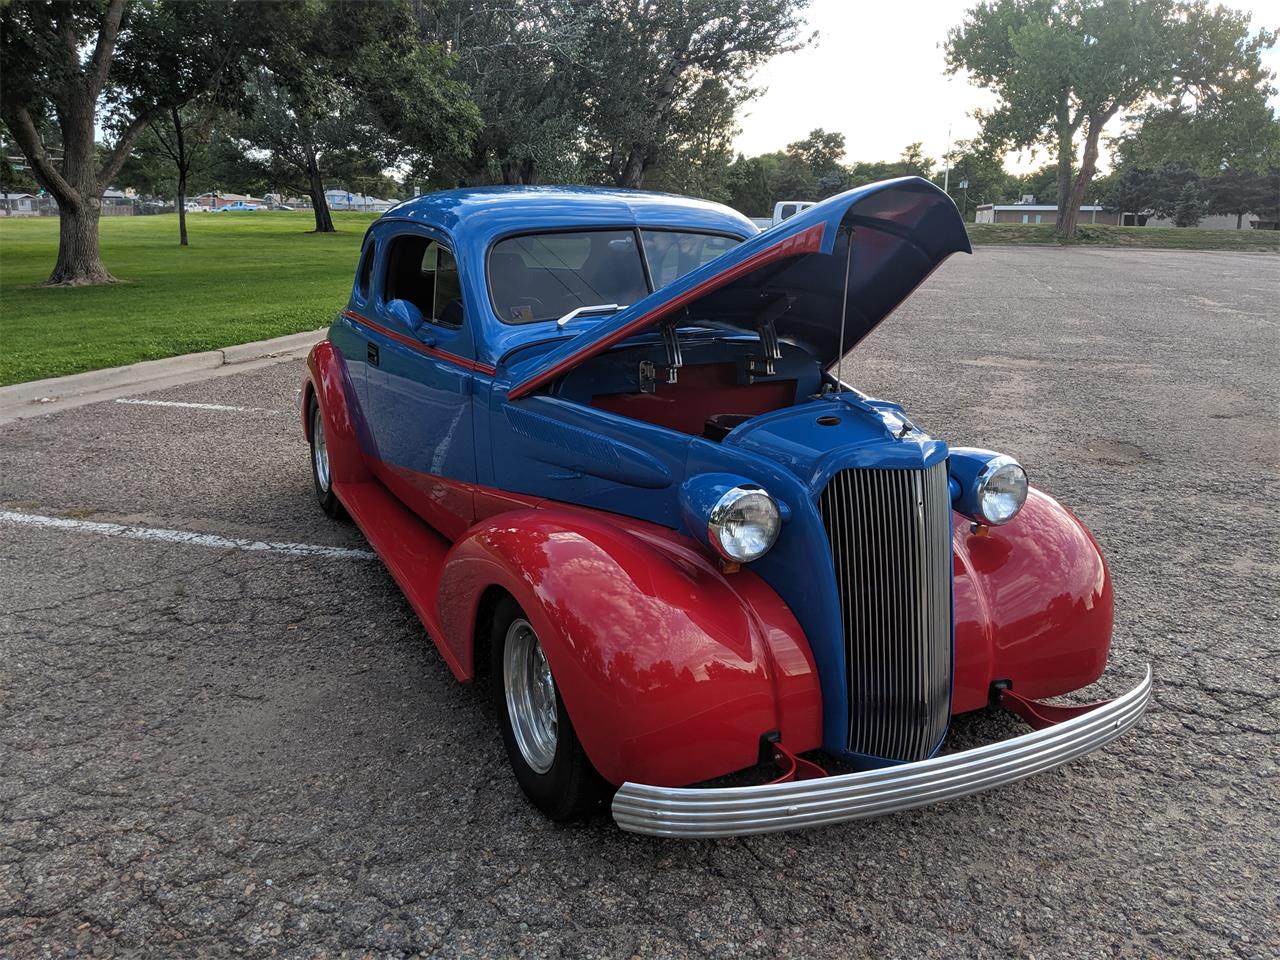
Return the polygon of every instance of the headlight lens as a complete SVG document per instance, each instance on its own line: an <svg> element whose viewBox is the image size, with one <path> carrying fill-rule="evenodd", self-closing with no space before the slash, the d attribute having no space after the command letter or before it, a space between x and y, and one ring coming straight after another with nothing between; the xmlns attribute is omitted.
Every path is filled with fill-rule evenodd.
<svg viewBox="0 0 1280 960"><path fill-rule="evenodd" d="M777 503L762 489L757 487L737 486L725 492L711 511L708 523L709 540L718 552L727 559L738 562L748 562L760 558L772 547L778 536L781 520Z"/></svg>
<svg viewBox="0 0 1280 960"><path fill-rule="evenodd" d="M1027 475L1021 465L1008 456L1000 456L992 459L978 475L977 500L979 510L985 522L994 526L1008 522L1020 511L1027 497L1028 491Z"/></svg>

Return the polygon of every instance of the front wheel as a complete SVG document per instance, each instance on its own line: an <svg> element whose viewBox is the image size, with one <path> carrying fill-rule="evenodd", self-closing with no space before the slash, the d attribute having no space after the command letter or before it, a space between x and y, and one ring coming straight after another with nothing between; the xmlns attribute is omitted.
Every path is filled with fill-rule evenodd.
<svg viewBox="0 0 1280 960"><path fill-rule="evenodd" d="M311 464L316 497L323 511L332 518L339 519L345 517L345 511L332 489L329 452L324 422L317 400L312 396L309 407Z"/></svg>
<svg viewBox="0 0 1280 960"><path fill-rule="evenodd" d="M608 786L589 761L570 721L537 634L515 601L506 597L495 610L491 638L493 696L502 720L503 738L510 764L521 787L533 804L552 820L563 821L587 817L607 798Z"/></svg>

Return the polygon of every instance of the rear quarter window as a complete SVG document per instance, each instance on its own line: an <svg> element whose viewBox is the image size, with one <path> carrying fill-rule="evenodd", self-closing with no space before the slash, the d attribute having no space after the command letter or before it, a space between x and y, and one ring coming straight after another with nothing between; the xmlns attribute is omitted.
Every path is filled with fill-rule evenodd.
<svg viewBox="0 0 1280 960"><path fill-rule="evenodd" d="M362 299L367 299L369 294L376 248L376 241L371 238L364 250L357 272L356 293Z"/></svg>

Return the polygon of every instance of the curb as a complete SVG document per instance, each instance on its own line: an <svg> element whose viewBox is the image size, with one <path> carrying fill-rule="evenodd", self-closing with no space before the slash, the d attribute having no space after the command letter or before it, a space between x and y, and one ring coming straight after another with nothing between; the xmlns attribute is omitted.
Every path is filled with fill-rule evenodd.
<svg viewBox="0 0 1280 960"><path fill-rule="evenodd" d="M303 356L328 333L326 328L213 350L0 387L0 424L112 398L141 390L155 390Z"/></svg>

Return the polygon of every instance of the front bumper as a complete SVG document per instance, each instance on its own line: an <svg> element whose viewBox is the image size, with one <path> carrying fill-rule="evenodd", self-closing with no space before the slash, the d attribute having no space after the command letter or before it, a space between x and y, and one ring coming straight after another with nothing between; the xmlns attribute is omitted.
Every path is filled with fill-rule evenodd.
<svg viewBox="0 0 1280 960"><path fill-rule="evenodd" d="M617 791L612 804L613 818L624 831L675 837L716 837L765 833L830 824L902 811L1004 785L1060 765L1100 747L1136 724L1151 699L1152 675L1148 665L1144 680L1128 693L1063 721L1002 742L927 760L849 774L757 786L718 788L669 788L626 783Z"/></svg>

